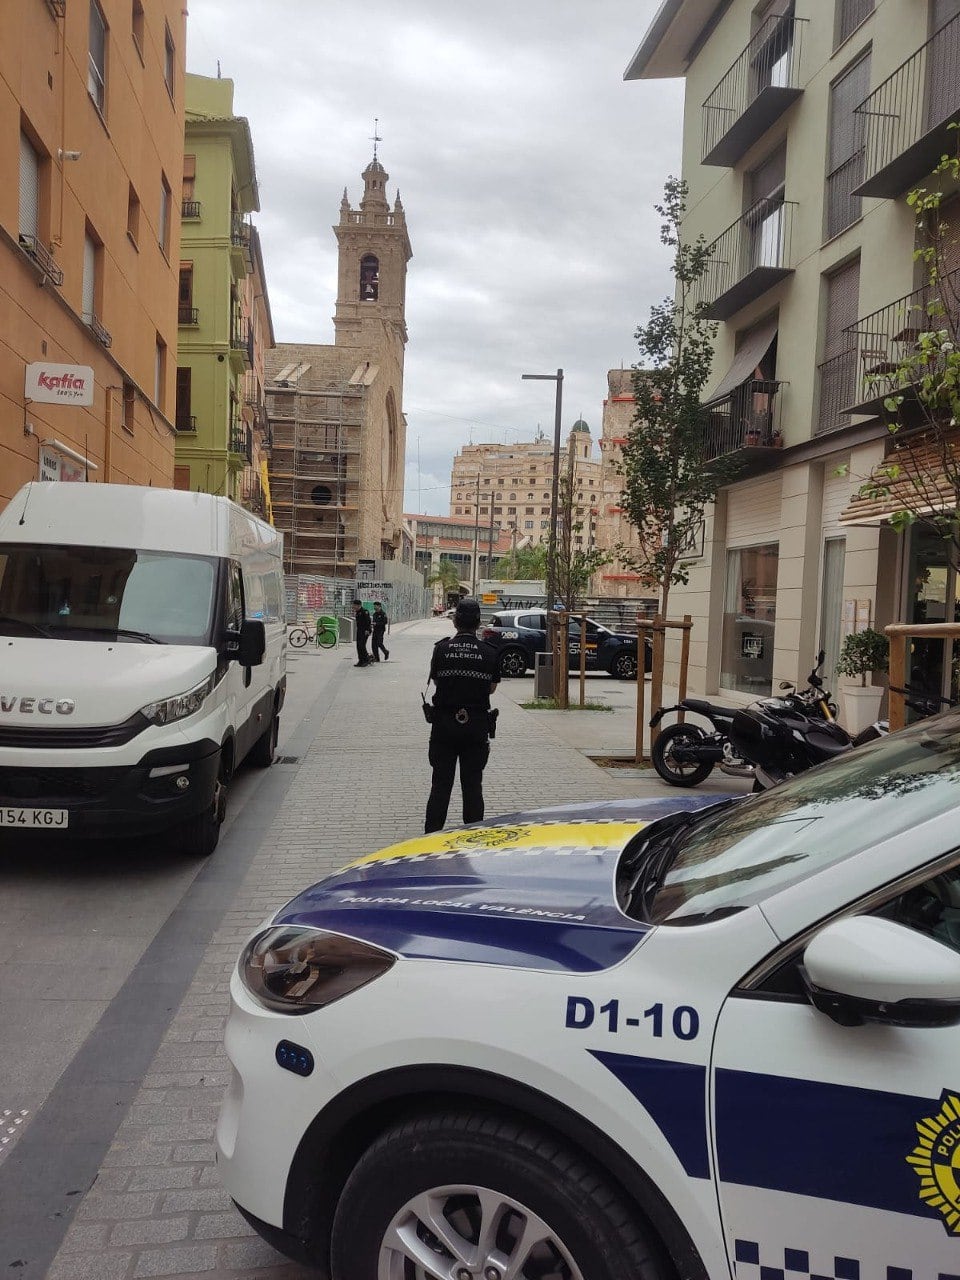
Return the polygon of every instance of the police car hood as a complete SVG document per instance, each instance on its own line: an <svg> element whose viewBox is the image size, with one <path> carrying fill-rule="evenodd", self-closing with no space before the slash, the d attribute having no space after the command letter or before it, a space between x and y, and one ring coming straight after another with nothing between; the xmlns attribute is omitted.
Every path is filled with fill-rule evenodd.
<svg viewBox="0 0 960 1280"><path fill-rule="evenodd" d="M624 915L616 902L614 883L619 854L638 832L664 814L664 801L654 801L649 816L642 816L643 805L634 801L632 814L523 819L439 833L400 843L358 860L300 894L278 913L273 923L314 927L357 937L406 957L492 964L568 972L594 972L621 962L643 939L649 927Z"/></svg>

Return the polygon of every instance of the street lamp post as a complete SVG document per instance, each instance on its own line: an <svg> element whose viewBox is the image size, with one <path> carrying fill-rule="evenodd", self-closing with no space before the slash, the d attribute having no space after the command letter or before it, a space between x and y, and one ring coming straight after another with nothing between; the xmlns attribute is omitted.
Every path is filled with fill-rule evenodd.
<svg viewBox="0 0 960 1280"><path fill-rule="evenodd" d="M554 381L556 385L554 442L553 452L551 505L547 560L546 591L547 596L546 605L548 611L552 609L555 601L557 533L561 431L561 420L563 371L561 367L555 374L545 375L523 374L521 380L547 380Z"/></svg>

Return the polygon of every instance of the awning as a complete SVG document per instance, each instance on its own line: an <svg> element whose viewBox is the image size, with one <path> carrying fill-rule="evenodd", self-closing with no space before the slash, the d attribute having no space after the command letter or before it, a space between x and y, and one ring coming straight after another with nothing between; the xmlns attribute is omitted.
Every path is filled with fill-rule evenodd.
<svg viewBox="0 0 960 1280"><path fill-rule="evenodd" d="M710 393L706 403L712 403L729 395L748 380L753 378L758 367L764 359L777 335L778 323L775 318L748 333L734 357L732 364L720 382Z"/></svg>
<svg viewBox="0 0 960 1280"><path fill-rule="evenodd" d="M957 505L957 490L953 479L946 475L944 449L949 450L947 465L960 473L960 435L952 434L949 440L933 441L924 437L892 449L883 462L877 466L862 487L863 492L855 496L839 516L840 526L878 526L899 511L908 510L919 516L953 508ZM891 475L890 467L898 469Z"/></svg>

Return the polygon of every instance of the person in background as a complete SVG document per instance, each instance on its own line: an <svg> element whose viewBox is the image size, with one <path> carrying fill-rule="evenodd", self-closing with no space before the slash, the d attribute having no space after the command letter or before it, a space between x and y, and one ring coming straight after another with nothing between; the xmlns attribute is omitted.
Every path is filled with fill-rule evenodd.
<svg viewBox="0 0 960 1280"><path fill-rule="evenodd" d="M445 823L458 761L463 804L463 823L468 824L482 821L484 814L482 774L489 757L489 740L495 731L496 712L490 711L490 696L499 681L499 669L496 651L475 635L481 619L480 605L475 599L465 598L457 605L454 619L455 635L439 641L434 647L428 679L436 688L431 707L426 707L431 728L428 757L433 770L431 790L426 810L425 833L440 830Z"/></svg>
<svg viewBox="0 0 960 1280"><path fill-rule="evenodd" d="M383 642L385 632L390 620L384 610L381 603L377 601L374 605L374 610L372 618L372 656L374 661L380 662L379 652L382 652L384 660L388 660L390 655Z"/></svg>
<svg viewBox="0 0 960 1280"><path fill-rule="evenodd" d="M367 643L371 630L371 621L370 616L360 600L356 599L353 603L354 608L355 638L358 661L354 665L358 667L364 667L370 664L371 659L367 650Z"/></svg>

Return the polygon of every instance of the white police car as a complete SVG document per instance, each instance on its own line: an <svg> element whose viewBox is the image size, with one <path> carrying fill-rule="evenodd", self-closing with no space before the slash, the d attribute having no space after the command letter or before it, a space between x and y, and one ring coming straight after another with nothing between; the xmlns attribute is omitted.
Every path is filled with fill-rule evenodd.
<svg viewBox="0 0 960 1280"><path fill-rule="evenodd" d="M245 948L234 976L226 1046L234 1070L216 1133L222 1180L244 1214L277 1247L340 1280L956 1280L960 1269L960 715L948 712L747 800L719 805L702 797L557 809L409 841L359 860L293 899Z"/></svg>

